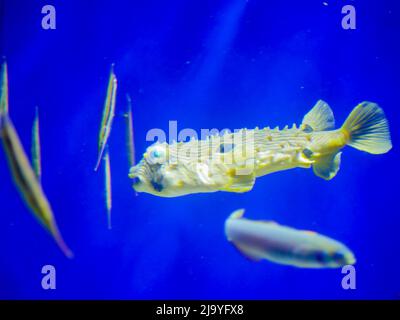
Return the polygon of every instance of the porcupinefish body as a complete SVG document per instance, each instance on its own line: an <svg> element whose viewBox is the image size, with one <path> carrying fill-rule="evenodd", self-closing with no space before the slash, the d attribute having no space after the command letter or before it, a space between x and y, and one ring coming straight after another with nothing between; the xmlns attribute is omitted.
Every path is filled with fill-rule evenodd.
<svg viewBox="0 0 400 320"><path fill-rule="evenodd" d="M195 193L222 191L235 192L247 192L253 188L256 178L275 172L295 168L313 168L314 174L329 181L336 175L340 167L341 149L348 145L360 150L375 154L385 153L392 148L388 124L383 111L376 103L364 102L355 107L341 128L334 130L335 122L332 110L326 103L321 100L304 117L301 125L282 128L246 129L208 137L207 139L176 143L156 143L147 148L142 160L135 166L131 168L129 176L134 180L134 189L139 192L145 192L164 197L172 197Z"/></svg>

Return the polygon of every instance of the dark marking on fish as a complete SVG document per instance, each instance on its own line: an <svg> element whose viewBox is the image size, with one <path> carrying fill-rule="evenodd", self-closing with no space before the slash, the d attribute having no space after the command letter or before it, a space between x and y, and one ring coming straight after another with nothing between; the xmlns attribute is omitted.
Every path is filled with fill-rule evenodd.
<svg viewBox="0 0 400 320"><path fill-rule="evenodd" d="M311 158L313 154L313 153L310 149L306 148L302 150L303 154L308 158Z"/></svg>
<svg viewBox="0 0 400 320"><path fill-rule="evenodd" d="M155 190L159 192L161 192L163 189L164 188L162 184L157 182L158 181L152 180L151 179L151 183L154 189Z"/></svg>
<svg viewBox="0 0 400 320"><path fill-rule="evenodd" d="M316 262L317 261L321 263L326 263L327 261L327 256L323 253L325 252L317 252L315 255Z"/></svg>
<svg viewBox="0 0 400 320"><path fill-rule="evenodd" d="M233 150L235 146L234 144L226 144L224 143L219 146L219 152L221 153L225 153L229 152Z"/></svg>
<svg viewBox="0 0 400 320"><path fill-rule="evenodd" d="M308 133L309 133L313 132L313 128L309 125L308 124L304 124L303 132Z"/></svg>

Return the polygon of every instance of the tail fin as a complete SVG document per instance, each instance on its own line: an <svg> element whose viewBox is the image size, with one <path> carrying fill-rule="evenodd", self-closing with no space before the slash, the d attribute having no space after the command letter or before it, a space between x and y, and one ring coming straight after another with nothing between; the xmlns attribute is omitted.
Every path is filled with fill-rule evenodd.
<svg viewBox="0 0 400 320"><path fill-rule="evenodd" d="M359 150L365 151L372 154L380 154L388 152L392 147L389 129L388 122L382 109L377 104L370 102L363 102L356 107L355 107L342 126L342 130L346 131L349 135L349 142L347 144Z"/></svg>

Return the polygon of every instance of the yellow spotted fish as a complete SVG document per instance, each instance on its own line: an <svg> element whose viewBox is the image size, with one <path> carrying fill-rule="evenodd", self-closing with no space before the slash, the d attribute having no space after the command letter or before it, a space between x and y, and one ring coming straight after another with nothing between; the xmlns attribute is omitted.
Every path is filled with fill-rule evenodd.
<svg viewBox="0 0 400 320"><path fill-rule="evenodd" d="M336 130L332 109L321 99L304 117L300 126L271 129L267 127L263 129L256 128L251 130L244 129L234 132L227 132L222 135L210 136L206 139L168 144L158 142L148 147L141 161L131 168L129 176L134 180L133 188L137 191L164 197L174 197L188 194L220 191L237 192L247 192L253 188L256 178L275 172L296 168L313 168L314 174L329 181L336 175L340 167L341 151L347 145L372 154L382 154L388 152L392 147L388 123L383 111L376 103L364 102L355 107L341 127Z"/></svg>

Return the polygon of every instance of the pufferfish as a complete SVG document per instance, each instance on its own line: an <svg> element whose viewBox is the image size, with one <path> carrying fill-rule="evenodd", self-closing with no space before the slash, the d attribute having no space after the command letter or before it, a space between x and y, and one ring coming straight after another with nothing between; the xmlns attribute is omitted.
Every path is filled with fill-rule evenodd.
<svg viewBox="0 0 400 320"><path fill-rule="evenodd" d="M193 139L187 142L162 143L157 142L147 148L142 160L130 170L129 177L134 180L133 187L137 192L144 192L163 197L173 197L196 193L223 191L243 193L252 190L256 178L275 172L296 168L313 168L314 174L329 181L336 175L340 167L341 157L341 149L347 145L372 154L384 154L392 148L388 122L383 111L377 104L370 102L363 102L356 106L340 128L334 130L335 122L332 110L325 101L319 100L316 104L304 117L301 125L274 129L266 128L245 129L207 137L201 140Z"/></svg>

